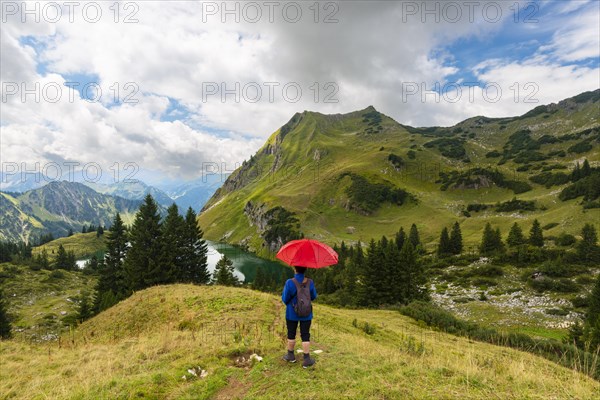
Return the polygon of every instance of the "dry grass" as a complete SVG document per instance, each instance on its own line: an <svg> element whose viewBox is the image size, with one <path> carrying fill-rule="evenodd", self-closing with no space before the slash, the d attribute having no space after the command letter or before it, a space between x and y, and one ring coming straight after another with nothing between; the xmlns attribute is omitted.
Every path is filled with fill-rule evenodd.
<svg viewBox="0 0 600 400"><path fill-rule="evenodd" d="M426 330L394 311L343 310L317 305L312 332L314 347L323 350L314 369L305 371L297 364L287 365L280 360L284 341L283 309L276 297L244 289L174 285L151 288L141 292L85 323L72 334L64 335L58 343L35 345L13 340L1 343L0 399L192 399L225 398L273 399L277 398L468 399L592 399L600 396L600 384L586 376L530 354ZM235 365L234 358L253 352L265 357L262 363L241 367ZM186 371L194 366L208 371L207 378L195 378ZM365 322L375 326L375 333L368 335L360 327ZM351 323L355 318L359 322L357 328Z"/></svg>

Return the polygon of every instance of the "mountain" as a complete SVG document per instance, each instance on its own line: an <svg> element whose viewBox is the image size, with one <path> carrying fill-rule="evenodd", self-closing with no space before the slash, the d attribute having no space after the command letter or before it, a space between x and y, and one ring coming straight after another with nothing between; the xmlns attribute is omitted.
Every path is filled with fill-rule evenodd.
<svg viewBox="0 0 600 400"><path fill-rule="evenodd" d="M278 296L245 289L216 286L162 285L142 290L63 335L59 346L47 342L57 338L46 334L48 328L61 323L75 312L72 302L80 301L72 287L73 273L65 273L59 278L45 271L37 276L29 277L37 284L36 303L50 304L42 313L44 323L38 330L43 342L14 339L2 342L3 377L0 389L7 399L49 398L56 399L87 398L223 399L338 398L375 399L483 399L491 396L501 399L593 399L600 389L600 384L584 374L529 353L430 330L419 323L392 310L359 310L339 309L320 304L314 306L315 317L311 330L311 350L318 350L316 366L311 370L303 370L299 363L287 364L281 360L284 350L282 335L285 328L283 305ZM16 277L6 281L10 313L18 309L21 315L37 315L34 306L26 300L32 296L16 284ZM68 286L62 296L52 296L57 281ZM26 327L36 320L19 319L20 326ZM261 357L260 361L249 359L254 352ZM32 365L44 373L31 373ZM34 275L26 270L20 275Z"/></svg>
<svg viewBox="0 0 600 400"><path fill-rule="evenodd" d="M344 240L350 242L395 234L402 225L406 229L415 222L427 247L433 248L443 227L459 220L467 248L478 245L485 222L490 221L506 234L516 218L528 226L534 218L538 218L549 236L563 232L578 234L584 222L600 220L600 209L595 202L581 203L581 197L561 200L559 193L569 185L568 178L576 163L588 159L593 167L600 163L600 89L552 104L539 106L521 116L502 118L473 117L450 127L417 128L400 124L372 107L346 114L327 115L306 111L296 114L269 138L262 148L231 175L205 205L198 219L208 239L244 245L264 255L277 248L283 241L303 234L332 243Z"/></svg>
<svg viewBox="0 0 600 400"><path fill-rule="evenodd" d="M0 192L0 240L30 240L33 236L43 233L49 232L55 236L65 236L70 228L77 232L85 225L110 225L116 212L120 212L128 224L142 202L99 193L81 183L62 181L55 181L39 188L21 194Z"/></svg>
<svg viewBox="0 0 600 400"><path fill-rule="evenodd" d="M155 187L147 185L147 184L140 180L128 180L110 184L100 184L88 182L82 182L99 193L120 197L126 199L142 201L147 194L151 194L157 203L165 207L169 207L174 201L171 197L161 190Z"/></svg>
<svg viewBox="0 0 600 400"><path fill-rule="evenodd" d="M226 174L206 174L200 178L191 181L183 182L174 182L160 186L168 196L173 199L184 213L190 206L198 213L204 205L230 174Z"/></svg>

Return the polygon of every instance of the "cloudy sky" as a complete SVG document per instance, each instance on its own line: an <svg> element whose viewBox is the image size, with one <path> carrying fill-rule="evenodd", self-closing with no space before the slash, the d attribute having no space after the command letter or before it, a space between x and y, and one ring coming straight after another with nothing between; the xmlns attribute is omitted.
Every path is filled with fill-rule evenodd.
<svg viewBox="0 0 600 400"><path fill-rule="evenodd" d="M114 174L115 164L121 171L128 161L140 167L138 175L151 182L172 179L190 179L201 175L203 163L224 163L229 170L255 152L270 134L299 111L310 110L326 113L345 113L372 105L401 123L416 126L451 125L474 115L507 116L521 114L536 106L600 88L600 1L468 1L444 2L428 1L250 2L150 1L47 3L2 1L1 48L1 156L4 173L16 164L34 168L35 163L97 163L106 175Z"/></svg>

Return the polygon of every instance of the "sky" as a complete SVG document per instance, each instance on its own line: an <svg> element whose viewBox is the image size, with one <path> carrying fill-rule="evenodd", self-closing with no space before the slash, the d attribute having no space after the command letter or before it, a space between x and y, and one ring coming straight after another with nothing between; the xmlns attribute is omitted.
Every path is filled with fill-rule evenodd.
<svg viewBox="0 0 600 400"><path fill-rule="evenodd" d="M548 104L600 87L600 2L595 0L543 1L371 1L244 2L174 1L18 2L1 1L0 154L4 176L24 170L55 171L58 166L64 174L73 167L91 179L118 180L132 173L150 183L196 178L209 168L230 172L259 149L268 137L297 112L346 113L372 106L401 123L414 126L449 126L476 115L495 117L520 115L540 104Z"/></svg>

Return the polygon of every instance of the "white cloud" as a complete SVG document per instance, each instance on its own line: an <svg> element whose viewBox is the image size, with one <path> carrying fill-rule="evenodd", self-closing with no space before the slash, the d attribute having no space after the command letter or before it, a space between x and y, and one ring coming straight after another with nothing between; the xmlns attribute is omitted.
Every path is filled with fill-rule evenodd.
<svg viewBox="0 0 600 400"><path fill-rule="evenodd" d="M540 103L549 102L598 87L598 69L562 65L547 56L567 62L597 56L592 28L598 26L597 16L590 12L584 24L566 24L554 36L552 42L527 62L499 59L480 64L473 71L478 78L506 86L502 100L497 103L486 102L478 92L473 103L465 95L458 102L420 100L420 96L410 96L406 102L401 94L407 83L414 82L431 89L435 82L445 83L459 69L447 63L452 55L443 53L444 47L458 39L489 38L510 27L512 2L501 2L504 18L497 22L485 21L479 8L475 13L476 21L469 21L465 10L462 20L456 23L436 22L429 15L427 24L422 22L422 15L408 15L403 2L340 2L335 24L314 23L310 4L303 3L303 19L297 23L286 22L277 11L274 23L267 22L265 14L259 23L223 23L214 15L204 22L201 13L204 2L138 2L137 24L114 23L106 2L102 20L92 25L75 13L75 23L20 23L14 19L2 24L2 82L63 83L70 75L98 76L103 94L100 102L90 103L80 99L76 92L74 102L21 102L14 96L2 106L2 159L22 161L66 160L99 161L105 164L135 160L144 168L176 174L197 175L203 161L239 162L253 153L270 133L289 120L293 113L307 109L328 113L347 112L373 105L402 123L417 125L449 125L474 115L507 115L523 113L534 105L514 102L508 94L511 82L538 82ZM238 103L230 94L223 103L219 94L203 99L203 90L213 82L230 88L255 83L262 88L261 100L253 104L242 97ZM122 99L126 82L134 82L139 86L138 104L112 105L111 89L116 82ZM160 121L169 109L169 99L173 99L190 112L180 121ZM285 100L281 90L286 83L298 83L303 91L300 101L293 103ZM323 96L332 92L323 86L333 81L339 89L336 103L323 103ZM35 48L18 42L24 36L33 36L43 44ZM269 82L277 82L272 102L269 98ZM315 103L314 96L315 81L319 86L320 98ZM333 9L320 9L320 21ZM37 72L41 62L49 72L43 74ZM181 115L181 110L171 110L170 116ZM215 134L213 129L230 134Z"/></svg>

